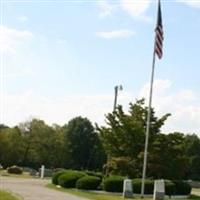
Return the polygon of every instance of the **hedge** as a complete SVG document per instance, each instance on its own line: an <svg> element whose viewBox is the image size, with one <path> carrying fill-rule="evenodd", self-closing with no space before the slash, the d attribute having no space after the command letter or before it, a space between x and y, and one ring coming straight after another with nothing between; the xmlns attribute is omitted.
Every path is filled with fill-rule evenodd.
<svg viewBox="0 0 200 200"><path fill-rule="evenodd" d="M165 194L169 196L175 195L176 191L176 187L174 183L170 180L165 180Z"/></svg>
<svg viewBox="0 0 200 200"><path fill-rule="evenodd" d="M122 192L123 190L123 183L124 177L120 176L111 176L109 177L104 179L103 184L103 188L105 191L112 192Z"/></svg>
<svg viewBox="0 0 200 200"><path fill-rule="evenodd" d="M92 176L99 177L101 180L103 178L103 174L100 172L86 171L85 172L88 176Z"/></svg>
<svg viewBox="0 0 200 200"><path fill-rule="evenodd" d="M52 183L56 185L58 185L58 180L59 176L60 176L66 172L66 170L60 170L62 171L55 172L52 177Z"/></svg>
<svg viewBox="0 0 200 200"><path fill-rule="evenodd" d="M165 194L169 196L174 195L189 195L191 192L191 187L188 182L182 181L175 181L165 180ZM154 180L147 180L149 179L145 180L145 189L144 193L147 194L153 194L154 188ZM137 194L140 194L141 192L141 179L133 179L133 192Z"/></svg>
<svg viewBox="0 0 200 200"><path fill-rule="evenodd" d="M101 178L93 176L85 176L81 178L76 182L76 187L77 189L92 190L97 190L101 182Z"/></svg>
<svg viewBox="0 0 200 200"><path fill-rule="evenodd" d="M191 189L192 189L189 183L185 181L176 180L172 182L175 184L176 191L176 195L189 195L191 193Z"/></svg>
<svg viewBox="0 0 200 200"><path fill-rule="evenodd" d="M9 167L7 170L8 173L15 174L22 174L23 172L22 168L19 167L14 165L14 166Z"/></svg>
<svg viewBox="0 0 200 200"><path fill-rule="evenodd" d="M154 186L154 181L149 179L146 179L145 182L145 189L144 194L153 194ZM132 183L133 187L133 192L137 194L140 194L141 193L141 189L142 181L141 179L133 179Z"/></svg>
<svg viewBox="0 0 200 200"><path fill-rule="evenodd" d="M66 188L75 188L76 184L76 181L84 176L86 176L86 174L82 172L69 170L70 171L67 171L59 176L58 179L58 184L63 187Z"/></svg>

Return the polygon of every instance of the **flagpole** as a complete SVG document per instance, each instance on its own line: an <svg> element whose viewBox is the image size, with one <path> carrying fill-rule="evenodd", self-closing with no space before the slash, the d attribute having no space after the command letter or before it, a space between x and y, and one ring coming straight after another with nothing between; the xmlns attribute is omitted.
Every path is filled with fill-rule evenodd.
<svg viewBox="0 0 200 200"><path fill-rule="evenodd" d="M154 73L155 69L155 66L156 54L160 60L162 57L162 45L164 37L163 36L162 16L161 9L161 5L160 1L162 0L158 0L158 8L157 19L157 23L155 31L154 49L153 54L152 69L151 73L151 77L149 99L149 103L147 117L146 129L145 138L144 158L143 165L142 180L141 195L142 199L144 196L145 186L146 170L147 166L148 150L149 137L151 122L151 108L153 92Z"/></svg>
<svg viewBox="0 0 200 200"><path fill-rule="evenodd" d="M144 195L145 185L146 171L147 163L148 151L149 135L150 130L151 116L151 107L152 103L153 89L154 76L155 66L155 60L156 56L155 49L155 42L154 45L154 49L152 65L151 78L150 86L149 101L148 112L147 117L146 132L145 137L146 135L145 140L145 144L144 155L143 168L142 179L141 196L143 199Z"/></svg>

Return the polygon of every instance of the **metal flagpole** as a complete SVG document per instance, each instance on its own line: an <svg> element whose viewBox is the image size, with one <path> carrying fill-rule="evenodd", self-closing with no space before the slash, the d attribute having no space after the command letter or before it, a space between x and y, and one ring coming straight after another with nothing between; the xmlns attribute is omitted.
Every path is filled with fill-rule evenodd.
<svg viewBox="0 0 200 200"><path fill-rule="evenodd" d="M156 55L155 50L155 45L154 43L154 47L153 60L152 64L151 81L150 86L149 103L147 118L146 131L145 143L144 158L143 166L142 181L141 195L142 199L144 195L145 183L146 171L147 161L148 151L149 135L150 130L151 116L151 106L152 102L153 88L154 77L155 65L155 59Z"/></svg>
<svg viewBox="0 0 200 200"><path fill-rule="evenodd" d="M142 176L142 180L141 197L145 196L144 195L145 185L145 181L147 164L148 150L149 136L151 121L151 109L153 90L154 74L155 68L155 64L156 54L160 60L162 57L162 45L164 37L163 36L162 16L161 9L160 0L158 0L158 10L157 19L157 23L155 31L156 32L155 36L154 45L153 57L152 68L151 76L150 89L149 100L149 104L147 118L145 141L144 157L143 168Z"/></svg>

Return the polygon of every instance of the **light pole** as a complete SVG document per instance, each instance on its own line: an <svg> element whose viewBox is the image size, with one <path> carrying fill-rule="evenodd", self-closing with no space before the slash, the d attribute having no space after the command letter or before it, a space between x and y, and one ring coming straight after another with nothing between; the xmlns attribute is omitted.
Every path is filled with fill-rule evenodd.
<svg viewBox="0 0 200 200"><path fill-rule="evenodd" d="M122 85L118 85L114 87L114 94L115 92L114 98L114 102L113 111L115 111L117 105L118 91L122 91L123 89Z"/></svg>
<svg viewBox="0 0 200 200"><path fill-rule="evenodd" d="M123 89L122 85L118 85L114 87L114 99L113 112L115 111L117 105L118 91L122 91ZM111 158L112 157L108 154L107 160L106 175L107 177L109 172L108 166L108 163Z"/></svg>

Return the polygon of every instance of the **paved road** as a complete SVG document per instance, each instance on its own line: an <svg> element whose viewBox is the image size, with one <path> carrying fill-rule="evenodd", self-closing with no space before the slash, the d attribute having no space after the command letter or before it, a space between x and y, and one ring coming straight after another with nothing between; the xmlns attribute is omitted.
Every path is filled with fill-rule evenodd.
<svg viewBox="0 0 200 200"><path fill-rule="evenodd" d="M46 180L32 179L26 179L16 178L4 177L0 176L0 189L10 190L11 191L15 194L20 196L23 197L24 200L87 200L82 198L81 198L65 193L61 192L51 189L45 187L45 185L49 183L51 181ZM2 200L1 197L0 200Z"/></svg>
<svg viewBox="0 0 200 200"><path fill-rule="evenodd" d="M192 192L192 194L199 196L200 196L200 189L193 189Z"/></svg>

